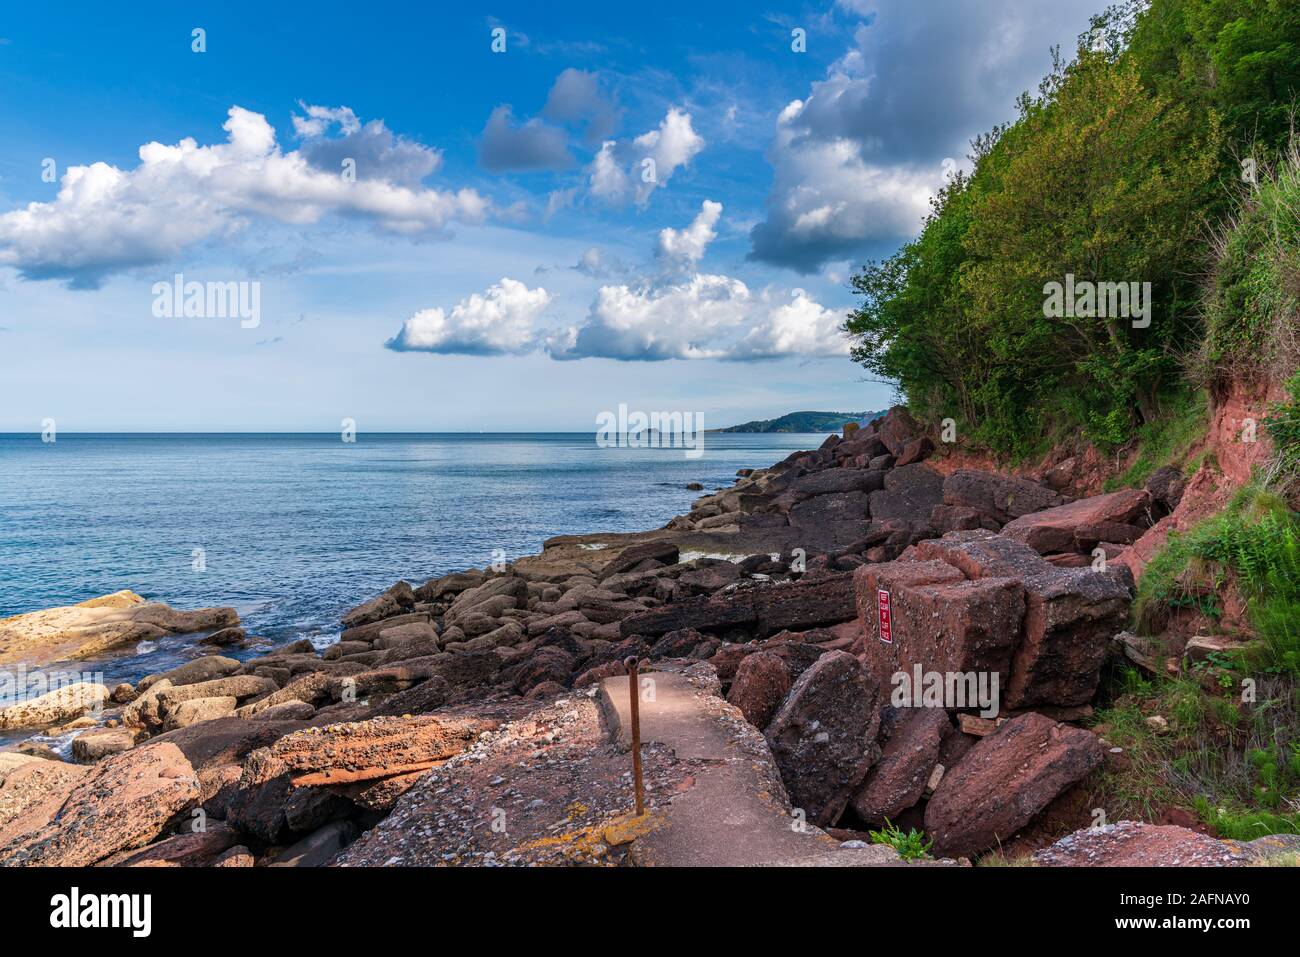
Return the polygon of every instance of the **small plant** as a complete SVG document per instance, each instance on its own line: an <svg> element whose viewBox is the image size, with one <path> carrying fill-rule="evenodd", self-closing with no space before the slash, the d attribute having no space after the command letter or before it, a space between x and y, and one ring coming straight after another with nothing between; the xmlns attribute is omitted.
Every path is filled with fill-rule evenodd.
<svg viewBox="0 0 1300 957"><path fill-rule="evenodd" d="M872 843L888 845L894 848L903 860L917 860L926 858L933 842L932 840L926 840L923 832L919 832L914 828L905 833L886 818L883 830L869 832Z"/></svg>

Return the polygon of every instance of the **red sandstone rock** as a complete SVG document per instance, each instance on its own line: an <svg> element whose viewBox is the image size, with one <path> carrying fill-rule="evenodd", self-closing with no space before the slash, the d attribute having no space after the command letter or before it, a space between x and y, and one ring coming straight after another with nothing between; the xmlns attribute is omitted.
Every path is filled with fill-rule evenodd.
<svg viewBox="0 0 1300 957"><path fill-rule="evenodd" d="M175 817L193 804L199 796L199 783L193 767L177 747L169 743L153 743L106 759L13 818L0 831L0 865L88 866L122 850L143 846L158 836Z"/></svg>
<svg viewBox="0 0 1300 957"><path fill-rule="evenodd" d="M1041 866L1163 867L1170 866L1229 866L1241 863L1241 858L1224 842L1182 827L1171 825L1159 826L1131 821L1122 821L1115 824L1080 830L1033 854L1034 863Z"/></svg>
<svg viewBox="0 0 1300 957"><path fill-rule="evenodd" d="M1054 799L1101 764L1106 752L1095 735L1031 712L1005 722L996 732L980 740L955 767L948 769L927 806L924 818L925 829L934 841L934 854L945 856L971 856L986 852L1009 840Z"/></svg>
<svg viewBox="0 0 1300 957"><path fill-rule="evenodd" d="M930 708L906 708L884 746L881 758L868 774L851 803L855 811L867 823L883 824L886 818L893 819L919 801L938 759L942 742L953 729L945 710Z"/></svg>
<svg viewBox="0 0 1300 957"><path fill-rule="evenodd" d="M760 730L766 727L791 687L791 677L781 658L769 652L761 652L745 657L739 664L727 698L728 702L739 708L750 723Z"/></svg>
<svg viewBox="0 0 1300 957"><path fill-rule="evenodd" d="M1126 489L1112 493L1084 499L1022 516L1013 520L1002 529L1002 534L1010 539L1025 543L1041 554L1067 552L1075 549L1077 532L1081 528L1108 523L1129 525L1136 524L1138 519L1149 514L1152 501L1150 493L1143 490Z"/></svg>
<svg viewBox="0 0 1300 957"><path fill-rule="evenodd" d="M915 545L910 552L916 559L947 562L972 579L1010 577L1022 582L1025 594L1025 614L1004 693L1004 704L1012 709L1042 704L1065 706L1086 704L1095 694L1109 641L1127 620L1130 597L1128 587L1112 575L1095 572L1090 568L1059 569L1020 542L981 531L955 533Z"/></svg>
<svg viewBox="0 0 1300 957"><path fill-rule="evenodd" d="M834 822L878 756L875 738L879 725L879 687L855 658L844 652L830 652L822 656L795 682L765 734L794 806L803 809L809 821L818 825Z"/></svg>
<svg viewBox="0 0 1300 957"><path fill-rule="evenodd" d="M946 506L968 508L993 520L1000 525L1029 514L1063 505L1069 500L1056 491L1022 478L962 468L948 476L943 483L943 501Z"/></svg>
<svg viewBox="0 0 1300 957"><path fill-rule="evenodd" d="M867 631L863 657L876 679L887 686L898 671L910 674L918 664L924 672L998 673L1000 686L1007 682L1025 608L1023 588L1014 578L985 578L967 582L953 566L935 562L899 562L858 569L859 605ZM892 642L883 641L880 628L879 592L888 591L892 621Z"/></svg>
<svg viewBox="0 0 1300 957"><path fill-rule="evenodd" d="M309 831L329 820L327 796L317 793L322 786L371 781L430 768L469 747L478 734L495 726L492 722L423 716L407 718L388 717L302 729L247 755L238 788L230 803L227 818L233 825L274 843L289 830Z"/></svg>

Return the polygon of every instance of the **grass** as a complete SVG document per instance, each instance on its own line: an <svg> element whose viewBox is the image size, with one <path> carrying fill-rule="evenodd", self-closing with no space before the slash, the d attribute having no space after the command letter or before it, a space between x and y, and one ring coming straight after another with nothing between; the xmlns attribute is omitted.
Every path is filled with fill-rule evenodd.
<svg viewBox="0 0 1300 957"><path fill-rule="evenodd" d="M1254 189L1242 184L1231 215L1213 238L1213 264L1203 288L1204 334L1197 354L1191 358L1189 371L1193 379L1207 386L1217 382L1282 381L1300 365L1300 204L1300 142L1294 142L1276 164L1268 164Z"/></svg>
<svg viewBox="0 0 1300 957"><path fill-rule="evenodd" d="M1031 855L1027 854L1010 857L1000 850L985 855L978 860L976 866L983 867L1034 867L1038 866L1034 861Z"/></svg>
<svg viewBox="0 0 1300 957"><path fill-rule="evenodd" d="M1134 607L1136 626L1143 635L1161 634L1176 611L1193 607L1215 621L1222 615L1221 594L1226 587L1237 588L1247 600L1250 625L1257 640L1247 647L1248 665L1270 672L1300 674L1300 515L1291 510L1285 498L1254 484L1239 491L1224 511L1184 532L1171 534L1165 546L1152 558L1143 575Z"/></svg>
<svg viewBox="0 0 1300 957"><path fill-rule="evenodd" d="M1099 774L1093 798L1111 820L1132 819L1154 822L1172 807L1187 810L1221 837L1246 840L1275 833L1300 833L1300 680L1292 675L1262 675L1247 679L1235 671L1227 688L1199 673L1175 678L1153 678L1127 667L1108 677L1113 703L1093 717L1109 744L1123 748L1127 760ZM1146 722L1154 714L1166 718L1168 729L1160 732Z"/></svg>

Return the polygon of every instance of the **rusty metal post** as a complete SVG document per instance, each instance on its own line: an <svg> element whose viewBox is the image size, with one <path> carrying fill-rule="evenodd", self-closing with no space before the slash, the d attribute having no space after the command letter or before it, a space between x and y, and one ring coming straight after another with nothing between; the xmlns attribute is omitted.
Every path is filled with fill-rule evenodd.
<svg viewBox="0 0 1300 957"><path fill-rule="evenodd" d="M631 746L632 750L636 813L638 817L644 814L644 795L641 754L639 711L639 661L634 655L624 660L628 675L630 702Z"/></svg>

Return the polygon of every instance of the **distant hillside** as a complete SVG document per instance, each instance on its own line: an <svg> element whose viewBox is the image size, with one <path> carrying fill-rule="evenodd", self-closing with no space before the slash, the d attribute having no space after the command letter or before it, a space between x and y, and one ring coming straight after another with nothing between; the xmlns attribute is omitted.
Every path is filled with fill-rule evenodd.
<svg viewBox="0 0 1300 957"><path fill-rule="evenodd" d="M787 414L775 419L753 421L734 426L709 431L728 433L813 433L839 431L845 423L875 419L884 412L843 413L832 412L800 411Z"/></svg>

